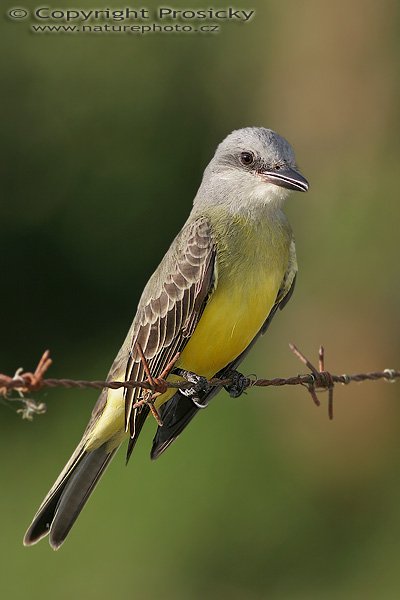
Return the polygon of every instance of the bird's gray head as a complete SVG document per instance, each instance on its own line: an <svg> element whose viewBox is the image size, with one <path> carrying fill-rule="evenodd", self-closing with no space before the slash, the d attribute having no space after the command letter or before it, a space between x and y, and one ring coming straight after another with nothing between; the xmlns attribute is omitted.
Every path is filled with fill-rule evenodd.
<svg viewBox="0 0 400 600"><path fill-rule="evenodd" d="M290 190L308 191L308 181L297 171L294 151L287 141L272 130L264 128L251 127L234 131L230 134L219 144L213 158L205 170L202 182L195 200L195 206L207 203L220 204L227 204L234 212L258 206L280 206Z"/></svg>

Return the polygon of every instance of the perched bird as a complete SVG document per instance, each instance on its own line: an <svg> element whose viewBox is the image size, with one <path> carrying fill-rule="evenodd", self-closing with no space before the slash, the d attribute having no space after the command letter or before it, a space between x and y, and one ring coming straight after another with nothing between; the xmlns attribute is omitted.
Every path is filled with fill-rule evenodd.
<svg viewBox="0 0 400 600"><path fill-rule="evenodd" d="M161 414L163 425L158 427L150 456L155 459L173 442L195 415L221 389L208 387L205 380L215 376L233 380L228 389L233 396L239 395L247 381L235 370L258 336L265 332L278 308L282 309L292 294L297 270L295 247L291 229L282 207L289 190L308 191L308 181L297 171L294 153L289 143L272 130L253 127L234 131L223 140L205 171L188 219L144 289L130 330L109 372L108 380L145 380L145 371L139 348L140 344L152 376L159 377L175 354L181 353L168 380L188 379L194 386L188 390L169 389L157 397L155 403ZM102 474L122 442L128 437L128 460L150 408L148 404L136 409L131 406L149 392L140 388L111 390L107 388L100 395L82 439L37 512L24 538L24 545L34 544L49 533L50 546L56 549L60 547Z"/></svg>

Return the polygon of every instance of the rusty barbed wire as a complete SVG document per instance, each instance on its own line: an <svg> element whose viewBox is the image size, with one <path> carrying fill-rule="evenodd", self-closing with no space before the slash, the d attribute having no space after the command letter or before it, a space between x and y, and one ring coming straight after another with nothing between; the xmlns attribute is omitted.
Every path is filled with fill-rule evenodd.
<svg viewBox="0 0 400 600"><path fill-rule="evenodd" d="M132 409L139 408L145 404L149 405L151 411L158 424L162 425L161 417L154 406L154 399L168 389L188 389L193 388L193 383L188 381L176 382L167 381L167 378L179 356L178 353L167 366L159 377L152 376L142 349L138 344L137 349L147 377L145 381L123 381L79 380L63 378L43 378L53 361L48 350L44 352L34 372L24 372L22 368L18 369L13 377L0 374L0 395L4 401L21 403L22 407L16 411L25 419L32 420L34 415L46 413L46 406L44 402L37 403L30 398L26 398L25 394L34 393L47 388L51 389L59 387L66 389L101 389L105 388L116 389L124 388L130 389L139 387L149 392L145 397L132 405ZM393 382L400 378L400 370L387 368L381 371L351 374L333 374L325 369L325 356L324 347L320 347L318 352L319 368L317 369L294 344L289 344L290 349L301 362L308 368L310 372L286 378L258 379L249 378L246 387L276 387L300 385L306 388L316 405L320 407L320 401L316 392L328 390L328 410L329 418L333 419L333 391L336 384L348 385L353 382L375 381L382 380ZM223 379L213 378L205 382L210 386L223 387L232 383L232 378ZM18 397L10 397L11 391L17 391Z"/></svg>

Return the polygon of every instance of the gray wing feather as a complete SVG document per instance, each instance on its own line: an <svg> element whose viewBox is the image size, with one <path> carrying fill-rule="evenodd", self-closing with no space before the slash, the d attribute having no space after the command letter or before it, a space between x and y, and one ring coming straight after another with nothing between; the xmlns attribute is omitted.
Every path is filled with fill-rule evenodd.
<svg viewBox="0 0 400 600"><path fill-rule="evenodd" d="M137 341L142 348L152 374L157 377L176 353L182 351L193 331L203 311L213 287L214 278L215 248L210 224L206 218L202 217L185 226L147 285L142 295L134 321L129 342L129 355L125 376L126 380L142 380L145 376L136 345ZM125 391L125 411L126 427L129 428L131 437L135 437L135 423L138 411L132 411L132 405L143 396L140 388Z"/></svg>

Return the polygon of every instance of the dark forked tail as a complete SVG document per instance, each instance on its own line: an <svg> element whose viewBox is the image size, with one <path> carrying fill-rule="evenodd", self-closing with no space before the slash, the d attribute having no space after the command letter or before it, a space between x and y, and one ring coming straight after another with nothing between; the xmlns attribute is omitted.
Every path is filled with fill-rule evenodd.
<svg viewBox="0 0 400 600"><path fill-rule="evenodd" d="M58 479L40 507L24 537L24 546L32 545L48 534L51 547L55 550L61 546L74 523L84 506L95 486L115 453L116 449L107 452L105 443L96 450L87 452L78 447Z"/></svg>

